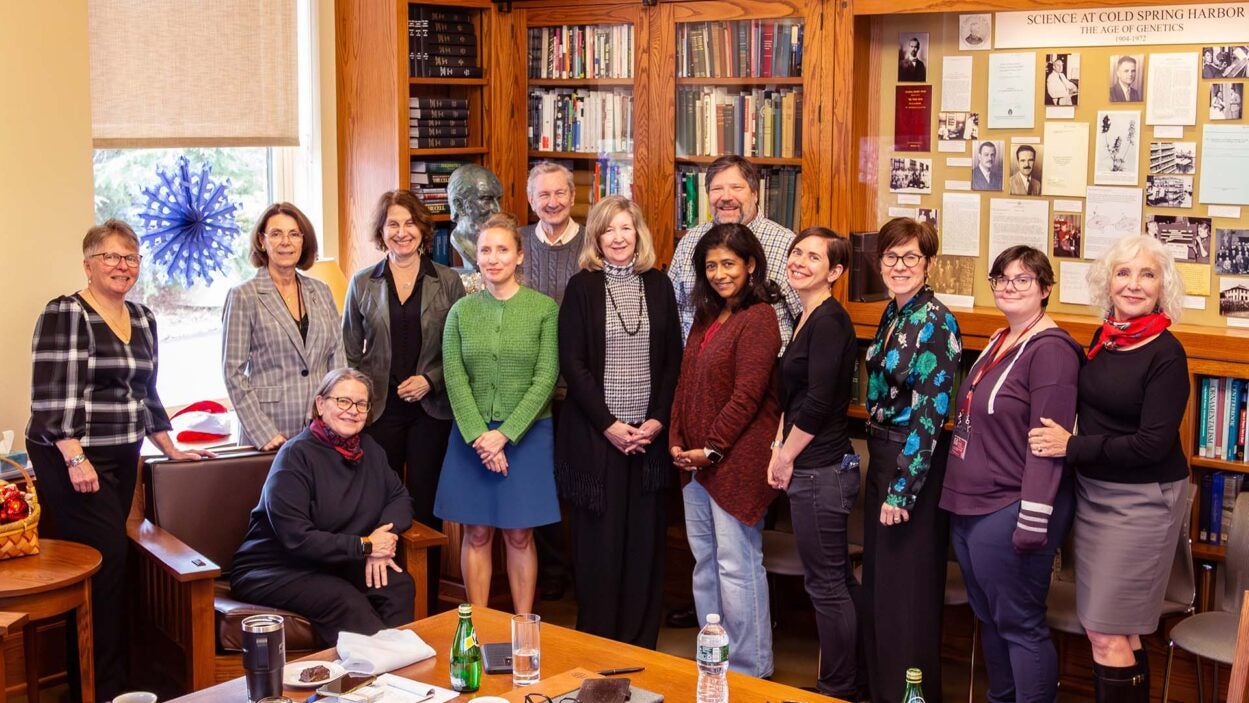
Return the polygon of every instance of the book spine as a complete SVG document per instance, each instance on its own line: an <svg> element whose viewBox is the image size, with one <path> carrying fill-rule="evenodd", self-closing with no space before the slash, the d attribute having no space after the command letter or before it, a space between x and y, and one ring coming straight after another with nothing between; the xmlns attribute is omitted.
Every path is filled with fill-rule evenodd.
<svg viewBox="0 0 1249 703"><path fill-rule="evenodd" d="M430 137L467 137L468 128L464 125L459 126L410 126L409 135L411 139L420 139Z"/></svg>
<svg viewBox="0 0 1249 703"><path fill-rule="evenodd" d="M1213 475L1208 471L1201 476L1199 499L1198 542L1209 543L1209 530L1212 495Z"/></svg>
<svg viewBox="0 0 1249 703"><path fill-rule="evenodd" d="M468 108L468 99L439 98L425 97L414 97L409 99L409 106L410 110L464 110L466 116Z"/></svg>
<svg viewBox="0 0 1249 703"><path fill-rule="evenodd" d="M1242 381L1241 388L1241 394L1238 400L1238 416L1239 428L1237 438L1237 451L1235 459L1238 461L1244 462L1246 458L1246 432L1247 406L1249 402L1249 381Z"/></svg>
<svg viewBox="0 0 1249 703"><path fill-rule="evenodd" d="M1200 457L1208 457L1208 451L1207 444L1208 434L1207 425L1208 413L1207 400L1210 388L1210 380L1207 376L1200 379L1198 399L1199 398L1198 444L1198 453Z"/></svg>
<svg viewBox="0 0 1249 703"><path fill-rule="evenodd" d="M1206 418L1207 440L1206 444L1207 448L1207 457L1212 458L1215 456L1215 448L1217 433L1215 426L1217 419L1216 405L1218 380L1215 378L1208 378L1208 392L1206 398Z"/></svg>
<svg viewBox="0 0 1249 703"><path fill-rule="evenodd" d="M411 138L409 145L411 149L433 149L462 148L468 146L466 137L444 137L440 138Z"/></svg>
<svg viewBox="0 0 1249 703"><path fill-rule="evenodd" d="M1229 391L1227 395L1227 407L1228 433L1227 444L1224 459L1230 461L1234 461L1236 457L1239 432L1239 404L1243 383L1242 379L1232 378L1230 382Z"/></svg>
<svg viewBox="0 0 1249 703"><path fill-rule="evenodd" d="M1215 472L1211 490L1211 506L1209 522L1209 543L1216 545L1221 543L1222 514L1223 504L1223 495L1225 483L1225 472Z"/></svg>
<svg viewBox="0 0 1249 703"><path fill-rule="evenodd" d="M453 10L442 6L418 5L410 5L409 10L409 15L411 19L428 22L444 22L471 23L472 18L470 12Z"/></svg>
<svg viewBox="0 0 1249 703"><path fill-rule="evenodd" d="M1220 532L1220 543L1223 547L1228 545L1235 506L1241 487L1243 478L1240 474L1226 473L1224 480L1223 505L1221 513Z"/></svg>

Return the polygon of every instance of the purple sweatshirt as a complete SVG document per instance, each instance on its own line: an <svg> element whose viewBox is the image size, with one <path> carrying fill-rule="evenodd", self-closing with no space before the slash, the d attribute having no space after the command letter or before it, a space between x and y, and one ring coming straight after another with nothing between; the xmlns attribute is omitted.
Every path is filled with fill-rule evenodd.
<svg viewBox="0 0 1249 703"><path fill-rule="evenodd" d="M1071 431L1076 413L1078 373L1085 357L1079 344L1062 328L1050 328L1033 335L1015 348L981 379L971 400L971 428L963 458L951 451L939 507L957 515L985 515L1022 500L1019 528L1044 533L1064 472L1063 458L1037 458L1029 449L1027 437L1029 429L1041 426L1039 418L1046 417ZM956 411L963 408L972 377L989 361L984 354L975 363L958 391Z"/></svg>

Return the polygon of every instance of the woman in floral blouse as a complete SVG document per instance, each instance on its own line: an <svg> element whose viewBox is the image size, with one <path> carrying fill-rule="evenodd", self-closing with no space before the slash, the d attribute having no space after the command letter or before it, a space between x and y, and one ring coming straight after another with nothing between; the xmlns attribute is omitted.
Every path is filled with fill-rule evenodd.
<svg viewBox="0 0 1249 703"><path fill-rule="evenodd" d="M880 229L878 251L882 278L895 299L887 306L867 353L869 466L865 494L862 625L871 700L895 703L901 700L908 666L923 670L925 687L940 701L940 637L948 542L948 521L938 507L949 441L943 428L961 355L961 342L956 320L926 284L927 271L938 249L938 238L931 225L897 217Z"/></svg>

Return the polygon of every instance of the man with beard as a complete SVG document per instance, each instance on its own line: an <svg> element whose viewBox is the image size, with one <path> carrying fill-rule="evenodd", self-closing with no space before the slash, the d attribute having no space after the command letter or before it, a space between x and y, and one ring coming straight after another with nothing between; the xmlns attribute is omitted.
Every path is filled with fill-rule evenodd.
<svg viewBox="0 0 1249 703"><path fill-rule="evenodd" d="M779 285L784 299L775 305L782 341L782 354L790 339L795 322L803 311L799 295L787 283L786 268L789 250L795 237L794 232L758 214L759 174L757 168L745 158L737 155L726 155L718 158L708 167L705 181L713 221L690 228L678 241L669 272L675 291L682 328L683 339L688 336L694 318L694 308L690 299L696 276L702 274L693 269L692 255L699 240L714 224L739 223L746 225L758 238L764 249L768 277Z"/></svg>
<svg viewBox="0 0 1249 703"><path fill-rule="evenodd" d="M1011 195L1028 195L1032 196L1041 195L1041 181L1037 178L1035 169L1037 156L1035 148L1029 145L1022 145L1017 148L1016 155L1016 169L1010 178L1010 185L1009 190Z"/></svg>
<svg viewBox="0 0 1249 703"><path fill-rule="evenodd" d="M542 161L533 166L528 176L527 193L530 206L539 219L538 223L521 228L520 233L524 237L525 260L522 266L526 285L551 297L560 304L569 278L578 271L578 260L584 238L581 226L570 217L575 196L575 186L572 172L564 166L550 161Z"/></svg>

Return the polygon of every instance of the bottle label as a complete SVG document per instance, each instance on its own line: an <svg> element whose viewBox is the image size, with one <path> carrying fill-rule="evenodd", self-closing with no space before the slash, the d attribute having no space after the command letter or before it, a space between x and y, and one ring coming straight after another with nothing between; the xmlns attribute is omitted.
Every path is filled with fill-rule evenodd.
<svg viewBox="0 0 1249 703"><path fill-rule="evenodd" d="M728 662L728 645L714 647L701 645L697 647L697 661L701 663L716 664Z"/></svg>
<svg viewBox="0 0 1249 703"><path fill-rule="evenodd" d="M471 632L463 639L463 649L467 651L474 647L479 646L475 632Z"/></svg>

